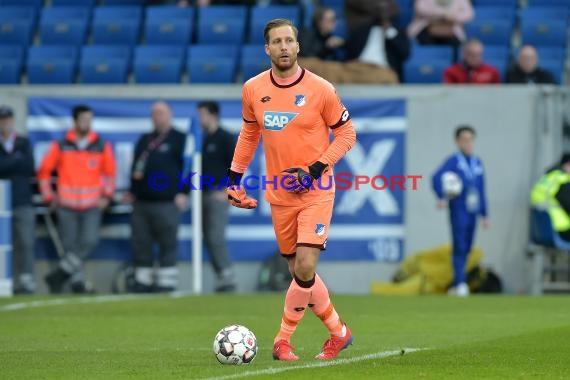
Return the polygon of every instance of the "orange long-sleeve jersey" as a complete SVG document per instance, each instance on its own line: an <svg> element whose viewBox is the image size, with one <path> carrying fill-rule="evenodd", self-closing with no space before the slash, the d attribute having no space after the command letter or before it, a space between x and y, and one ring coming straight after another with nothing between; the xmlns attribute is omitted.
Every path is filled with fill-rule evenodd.
<svg viewBox="0 0 570 380"><path fill-rule="evenodd" d="M261 137L266 161L266 169L267 181L277 181L265 184L267 201L272 204L293 206L317 201L334 199L334 175L332 166L350 150L355 142L356 136L349 113L340 100L332 84L320 77L302 68L301 76L294 82L288 85L279 85L272 76L270 69L247 81L242 89L243 124L238 140L232 163L232 170L243 173L250 164ZM327 164L329 168L315 189L303 194L289 193L283 185L284 170L293 167L306 167L317 161ZM331 129L335 139L331 142L330 137Z"/></svg>
<svg viewBox="0 0 570 380"><path fill-rule="evenodd" d="M63 140L52 143L38 170L37 175L41 194L44 201L49 202L55 197L51 183L52 173L57 171L57 194L59 206L79 210L98 207L101 197L112 197L115 187L115 180L116 166L111 145L103 140L94 132L89 132L87 136L87 145L85 149L79 149L77 145L78 137L75 130L69 130Z"/></svg>

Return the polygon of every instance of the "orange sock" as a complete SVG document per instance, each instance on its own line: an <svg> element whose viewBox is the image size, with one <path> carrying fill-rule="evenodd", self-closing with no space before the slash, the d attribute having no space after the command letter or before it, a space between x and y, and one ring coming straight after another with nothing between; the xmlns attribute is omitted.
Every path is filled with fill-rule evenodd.
<svg viewBox="0 0 570 380"><path fill-rule="evenodd" d="M312 310L316 316L320 318L327 328L331 335L340 336L344 336L345 331L343 328L343 324L339 316L330 300L328 289L320 277L316 273L315 278L315 283L312 289L309 305L312 305Z"/></svg>
<svg viewBox="0 0 570 380"><path fill-rule="evenodd" d="M280 340L285 340L289 342L298 324L302 318L307 307L311 296L311 288L315 281L314 279L309 281L303 281L295 277L291 283L285 298L285 305L280 330L275 338L274 343Z"/></svg>

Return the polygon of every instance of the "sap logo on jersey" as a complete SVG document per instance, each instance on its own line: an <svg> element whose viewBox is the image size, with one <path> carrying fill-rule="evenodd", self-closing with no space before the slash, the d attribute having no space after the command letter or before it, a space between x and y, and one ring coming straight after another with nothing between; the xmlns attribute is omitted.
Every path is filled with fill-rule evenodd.
<svg viewBox="0 0 570 380"><path fill-rule="evenodd" d="M280 131L286 127L299 113L282 112L270 111L264 111L264 128L267 130Z"/></svg>

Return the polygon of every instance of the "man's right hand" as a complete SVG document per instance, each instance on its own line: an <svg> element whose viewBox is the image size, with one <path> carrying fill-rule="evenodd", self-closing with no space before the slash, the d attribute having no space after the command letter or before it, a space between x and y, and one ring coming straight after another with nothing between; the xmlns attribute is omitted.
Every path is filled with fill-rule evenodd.
<svg viewBox="0 0 570 380"><path fill-rule="evenodd" d="M438 200L437 203L437 208L440 209L445 209L447 206L447 201L445 200Z"/></svg>
<svg viewBox="0 0 570 380"><path fill-rule="evenodd" d="M244 188L239 186L239 182L244 173L236 173L229 168L227 173L230 185L226 190L228 200L232 206L240 208L252 209L257 207L257 200L253 198L248 197Z"/></svg>

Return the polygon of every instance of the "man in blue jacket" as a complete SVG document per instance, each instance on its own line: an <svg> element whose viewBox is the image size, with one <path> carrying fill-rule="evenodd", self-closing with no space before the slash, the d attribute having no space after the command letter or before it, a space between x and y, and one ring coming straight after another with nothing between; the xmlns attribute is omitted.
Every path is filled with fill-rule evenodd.
<svg viewBox="0 0 570 380"><path fill-rule="evenodd" d="M480 159L473 155L473 148L475 136L475 130L470 126L463 125L457 128L455 132L455 138L459 151L447 158L432 177L432 185L438 199L438 208L443 209L448 203L450 216L453 250L452 261L454 272L454 279L449 293L460 296L466 296L470 293L466 281L465 264L473 242L478 217L482 216L482 224L484 228L488 228L487 208L485 190L484 170ZM442 182L442 175L447 172L453 172L460 178L463 184L461 193L451 196L445 193Z"/></svg>
<svg viewBox="0 0 570 380"><path fill-rule="evenodd" d="M17 135L14 129L15 124L14 113L11 107L3 105L0 108L0 178L11 181L12 201L12 228L14 294L29 294L34 293L35 289L34 271L35 213L32 203L32 191L31 180L35 175L33 154L31 145L27 138Z"/></svg>

